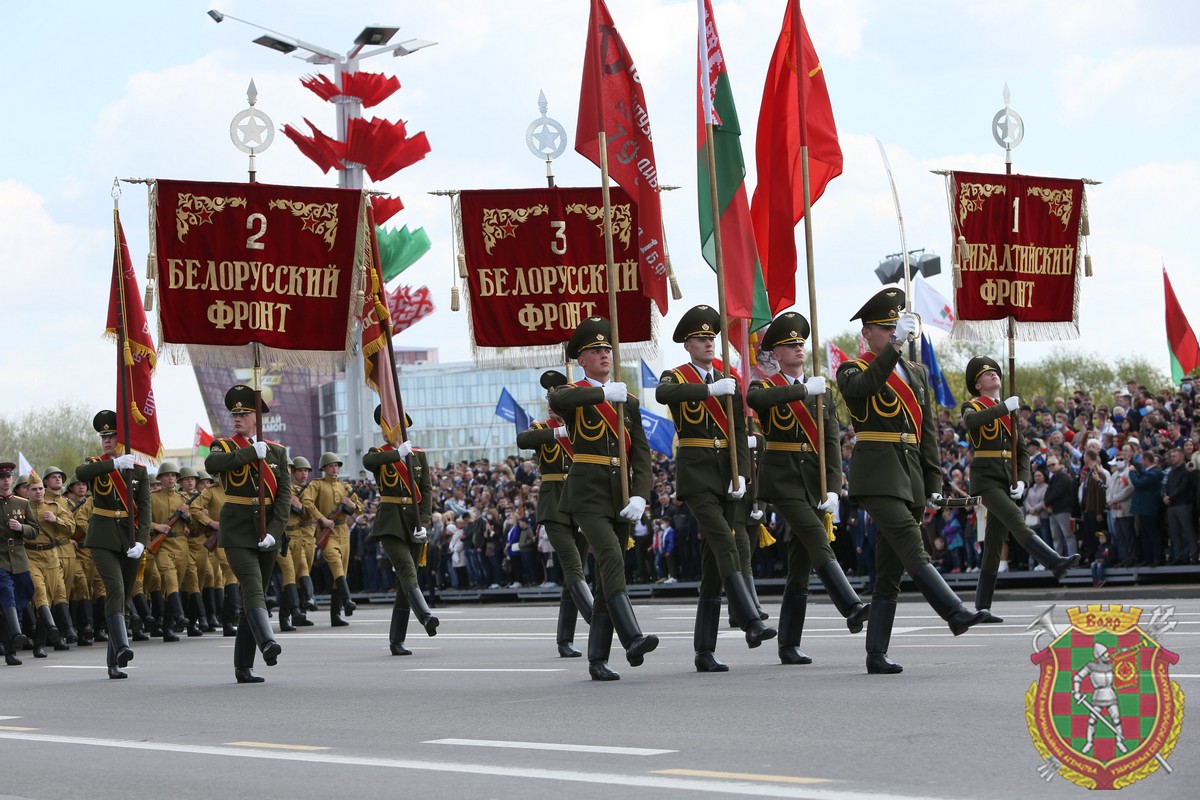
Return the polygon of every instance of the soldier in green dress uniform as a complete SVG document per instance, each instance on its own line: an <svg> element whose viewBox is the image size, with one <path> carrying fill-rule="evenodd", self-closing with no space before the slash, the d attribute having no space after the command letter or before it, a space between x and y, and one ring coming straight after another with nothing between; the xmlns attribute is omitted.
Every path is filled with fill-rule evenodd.
<svg viewBox="0 0 1200 800"><path fill-rule="evenodd" d="M410 613L414 613L429 637L436 636L439 620L429 608L419 586L417 570L428 543L428 530L432 517L432 486L425 452L412 446L410 440L397 443L401 430L387 430L382 419L382 406L376 406L374 419L384 431L385 445L371 448L362 458L363 466L374 474L381 498L371 534L378 539L394 568L399 586L393 605L389 635L391 655L410 655L411 651L404 646ZM411 430L413 420L405 414L405 430Z"/></svg>
<svg viewBox="0 0 1200 800"><path fill-rule="evenodd" d="M18 608L27 604L33 595L34 589L30 573L30 567L25 549L25 542L38 536L39 525L29 509L28 501L13 494L15 462L3 461L0 465L0 519L5 529L0 536L0 642L3 646L6 664L12 666L22 664L15 652L28 644L28 638L22 633Z"/></svg>
<svg viewBox="0 0 1200 800"><path fill-rule="evenodd" d="M532 422L530 429L517 434L517 447L537 451L540 480L536 514L538 524L544 529L562 568L564 583L561 594L556 634L556 642L560 657L578 657L582 655L573 645L577 615L581 614L586 622L591 623L594 599L583 574L588 552L587 541L568 512L559 509L559 503L565 480L571 467L573 454L565 422L551 410L548 420ZM556 370L548 370L541 375L540 383L548 392L569 382L566 376Z"/></svg>
<svg viewBox="0 0 1200 800"><path fill-rule="evenodd" d="M975 356L967 364L965 375L967 390L978 395L962 404L960 413L974 452L969 479L970 492L980 497L987 511L987 529L975 597L975 606L984 616L984 623L999 623L1004 621L990 610L996 584L1002 545L1010 532L1033 558L1060 578L1080 561L1079 553L1068 557L1061 556L1027 525L1019 503L1031 478L1029 457L1019 429L1013 432L1010 414L1020 406L1019 397L1013 396L1001 401L1002 371L997 361L987 356ZM1017 458L1017 483L1013 484L1012 458Z"/></svg>
<svg viewBox="0 0 1200 800"><path fill-rule="evenodd" d="M125 612L147 542L151 521L151 498L149 477L145 468L135 463L132 454L121 454L117 438L117 419L115 411L105 410L94 416L93 427L100 434L103 454L90 458L75 469L76 477L90 485L93 505L84 544L90 551L96 568L105 586L105 614L109 636L107 662L109 678L126 679L123 669L133 657L125 621ZM131 512L133 516L132 537L130 522Z"/></svg>
<svg viewBox="0 0 1200 800"><path fill-rule="evenodd" d="M823 403L824 437L818 433L816 396L826 394L826 381L821 375L805 378L806 342L811 326L805 317L797 312L787 312L776 318L762 337L760 348L773 353L781 370L769 379L755 382L749 389L747 400L761 418L766 440L766 451L759 470L759 497L774 506L789 524L792 534L788 543L788 575L781 604L778 650L782 664L807 664L812 660L799 649L805 617L810 573L814 566L831 599L852 633L859 633L870 611L851 586L834 555L823 519L837 510L842 481L839 429L832 402ZM823 496L820 490L822 469L825 473L826 491Z"/></svg>
<svg viewBox="0 0 1200 800"><path fill-rule="evenodd" d="M220 474L226 500L220 511L219 544L224 550L241 589L242 611L237 623L234 648L235 679L239 683L258 683L265 679L252 672L256 644L267 665L274 666L282 649L273 637L264 591L270 580L288 517L291 488L285 447L277 443L255 438L258 422L254 389L239 384L226 392L225 403L232 417L234 436L215 440L205 461L206 471ZM259 484L265 499L261 509L265 522L260 521ZM268 412L268 406L262 402L262 412ZM266 534L259 538L264 526Z"/></svg>
<svg viewBox="0 0 1200 800"><path fill-rule="evenodd" d="M728 667L714 656L720 618L722 586L729 601L731 614L744 631L747 644L751 649L776 636L776 630L763 624L741 564L734 532L738 514L744 514L744 499L751 465L741 393L736 378L722 378L713 368L715 337L721 332L720 312L703 304L686 311L674 331L673 340L683 345L690 357L689 362L661 373L655 399L669 407L677 431L676 495L686 503L698 522L701 536L701 578L694 634L695 666L699 672L728 672ZM736 450L738 475L731 474L730 447ZM723 399L732 396L732 421L727 415Z"/></svg>
<svg viewBox="0 0 1200 800"><path fill-rule="evenodd" d="M658 647L658 636L641 632L626 589L623 557L631 526L644 513L652 483L650 452L642 424L639 403L622 382L609 382L613 371L611 324L602 317L589 317L579 325L566 346L566 357L577 359L586 376L581 381L553 388L549 397L551 408L563 419L575 457L560 499L559 509L570 514L586 538L599 566L588 647L589 673L594 680L611 681L621 677L607 664L614 628L633 668L644 664L644 656ZM615 404L622 404L626 441L617 442L618 419ZM619 469L628 471L630 497L623 503Z"/></svg>
<svg viewBox="0 0 1200 800"><path fill-rule="evenodd" d="M884 289L871 298L851 319L860 319L869 352L838 367L837 383L850 414L856 433L849 474L849 496L864 508L878 526L877 577L868 620L866 669L870 674L901 673L902 667L886 656L903 572L907 571L931 607L944 619L957 637L983 618L967 609L930 562L921 537L920 522L926 503L940 503L944 479L938 456L935 421L930 408L930 391L926 369L919 363L901 358L901 347L918 328L917 316L904 312L905 294L900 289Z"/></svg>

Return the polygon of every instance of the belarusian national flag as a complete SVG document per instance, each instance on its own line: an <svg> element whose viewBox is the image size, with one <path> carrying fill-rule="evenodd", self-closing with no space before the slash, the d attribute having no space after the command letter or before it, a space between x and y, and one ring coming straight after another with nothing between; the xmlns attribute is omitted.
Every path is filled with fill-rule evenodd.
<svg viewBox="0 0 1200 800"><path fill-rule="evenodd" d="M740 142L740 127L710 1L698 0L699 26L698 178L699 224L703 256L713 269L717 269L706 123L713 125L713 144L727 312L731 319L749 320L749 329L754 330L768 323L771 317L757 250L745 183L745 168Z"/></svg>
<svg viewBox="0 0 1200 800"><path fill-rule="evenodd" d="M1180 305L1164 267L1163 271L1165 300L1165 311L1166 331L1171 358L1171 368L1173 384L1179 385L1183 376L1189 374L1200 365L1200 344Z"/></svg>
<svg viewBox="0 0 1200 800"><path fill-rule="evenodd" d="M197 424L195 428L193 444L193 456L206 457L209 453L211 444L214 438L212 434L207 431Z"/></svg>

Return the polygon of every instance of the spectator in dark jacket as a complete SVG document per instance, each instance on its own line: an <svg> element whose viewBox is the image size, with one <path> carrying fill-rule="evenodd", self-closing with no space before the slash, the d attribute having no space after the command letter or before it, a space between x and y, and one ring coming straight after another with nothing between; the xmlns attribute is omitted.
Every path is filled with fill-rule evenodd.
<svg viewBox="0 0 1200 800"><path fill-rule="evenodd" d="M1075 537L1070 525L1075 503L1076 482L1068 471L1057 453L1052 453L1047 459L1046 465L1051 475L1043 504L1050 514L1050 525L1053 544L1057 552L1061 555L1071 556L1077 552Z"/></svg>
<svg viewBox="0 0 1200 800"><path fill-rule="evenodd" d="M1157 466L1157 457L1151 452L1142 452L1140 460L1135 460L1134 468L1129 476L1135 488L1132 505L1132 511L1135 517L1142 554L1149 566L1160 566L1163 562L1163 553L1159 517L1163 507L1162 496L1163 470Z"/></svg>
<svg viewBox="0 0 1200 800"><path fill-rule="evenodd" d="M1168 468L1165 482L1163 503L1167 506L1167 526L1172 553L1172 564L1178 565L1196 561L1197 537L1193 511L1193 501L1196 490L1195 476L1190 463L1185 461L1183 450L1176 447L1167 453Z"/></svg>

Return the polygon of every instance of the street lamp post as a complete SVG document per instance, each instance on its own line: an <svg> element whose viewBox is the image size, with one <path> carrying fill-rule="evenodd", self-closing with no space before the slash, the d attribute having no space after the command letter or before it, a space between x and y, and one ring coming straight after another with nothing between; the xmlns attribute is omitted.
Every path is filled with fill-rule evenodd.
<svg viewBox="0 0 1200 800"><path fill-rule="evenodd" d="M437 43L419 39L409 39L396 44L388 44L400 28L378 25L367 26L354 40L354 46L344 54L273 30L249 21L212 9L206 13L218 24L229 18L265 32L253 42L286 55L298 50L305 51L308 56L295 56L316 65L334 65L334 83L341 88L343 75L357 72L361 61L376 56L390 53L395 57L405 56ZM349 453L344 454L352 475L361 468L360 455L364 448L363 421L372 417L364 405L369 399L363 389L364 383L360 358L348 360L345 370L348 440ZM362 98L342 94L331 99L337 110L337 138L345 143L351 119L361 117ZM362 189L364 164L343 160L344 169L338 170L338 188ZM356 343L359 338L356 334L353 339Z"/></svg>

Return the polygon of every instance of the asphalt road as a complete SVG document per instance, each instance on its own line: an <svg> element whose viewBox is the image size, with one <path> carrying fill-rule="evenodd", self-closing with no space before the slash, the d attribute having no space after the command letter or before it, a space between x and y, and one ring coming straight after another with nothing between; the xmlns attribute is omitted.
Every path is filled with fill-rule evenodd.
<svg viewBox="0 0 1200 800"><path fill-rule="evenodd" d="M867 676L861 635L850 636L827 602L812 604L802 647L816 662L804 667L778 665L773 642L749 651L739 631L723 630L717 654L732 667L728 674L695 674L692 665L693 603L635 605L644 630L657 633L663 642L641 668L630 669L614 646L618 683L590 682L585 659L558 659L554 646L555 607L529 605L438 608L442 632L431 640L413 623L408 634L412 657L387 655L388 608L361 606L348 627L331 631L318 611L318 627L277 636L284 649L278 667L256 666L268 683L238 686L233 681L231 640L218 636L138 644L128 681L106 679L103 647L75 648L0 671L0 798L338 798L411 796L425 798L677 798L746 796L835 800L867 798L1078 798L1086 791L1056 776L1047 784L1024 721L1024 694L1037 677L1028 625L1049 603L1025 600L997 604L1007 623L953 638L926 605L911 598L900 607L890 653L906 670L899 676ZM1171 765L1120 793L1129 798L1200 797L1200 732L1188 713ZM1200 599L1175 602L1178 627L1160 641L1181 657L1171 676L1200 703ZM1066 626L1065 605L1059 603L1054 620ZM576 645L585 647L587 628L581 621ZM1138 601L1147 610L1170 601Z"/></svg>

